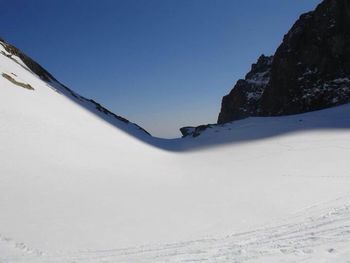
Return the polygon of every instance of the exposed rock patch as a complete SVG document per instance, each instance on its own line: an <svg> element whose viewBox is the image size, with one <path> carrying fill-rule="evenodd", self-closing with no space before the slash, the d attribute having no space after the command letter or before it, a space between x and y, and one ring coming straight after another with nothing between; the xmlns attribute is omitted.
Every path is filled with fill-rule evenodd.
<svg viewBox="0 0 350 263"><path fill-rule="evenodd" d="M24 83L21 82L17 80L13 77L5 73L2 73L2 77L3 77L8 80L12 83L20 87L30 90L34 90L34 89L30 84ZM13 75L16 77L16 76L14 73Z"/></svg>

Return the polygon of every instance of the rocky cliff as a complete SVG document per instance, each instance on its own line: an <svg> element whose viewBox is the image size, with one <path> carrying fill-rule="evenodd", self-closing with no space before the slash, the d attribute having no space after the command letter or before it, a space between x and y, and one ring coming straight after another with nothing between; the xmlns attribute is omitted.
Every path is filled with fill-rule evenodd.
<svg viewBox="0 0 350 263"><path fill-rule="evenodd" d="M254 64L244 80L239 80L231 92L223 98L218 123L220 124L252 116L273 116L294 114L321 109L350 102L350 0L324 0L314 11L302 15L285 36L282 43L278 48L273 58L261 56L256 64Z"/></svg>
<svg viewBox="0 0 350 263"><path fill-rule="evenodd" d="M259 102L265 90L269 83L271 72L271 67L273 59L273 56L267 57L263 55L258 59L257 64L253 64L250 72L246 75L245 79L238 80L235 86L228 95L223 97L221 111L218 118L218 123L224 123L229 121L234 120L245 118L251 116L256 115L259 109L258 108Z"/></svg>

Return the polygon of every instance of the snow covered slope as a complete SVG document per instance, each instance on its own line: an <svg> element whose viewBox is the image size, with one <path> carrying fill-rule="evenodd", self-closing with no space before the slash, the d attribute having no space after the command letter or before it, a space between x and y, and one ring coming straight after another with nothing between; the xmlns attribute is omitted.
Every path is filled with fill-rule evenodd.
<svg viewBox="0 0 350 263"><path fill-rule="evenodd" d="M272 118L252 118L204 131L199 137L169 140L153 138L137 127L96 109L96 104L75 96L57 82L47 82L31 72L19 57L10 55L0 46L0 193L0 262L262 262L346 262L349 256L350 239L349 194L350 181L348 156L350 152L350 105L296 116Z"/></svg>

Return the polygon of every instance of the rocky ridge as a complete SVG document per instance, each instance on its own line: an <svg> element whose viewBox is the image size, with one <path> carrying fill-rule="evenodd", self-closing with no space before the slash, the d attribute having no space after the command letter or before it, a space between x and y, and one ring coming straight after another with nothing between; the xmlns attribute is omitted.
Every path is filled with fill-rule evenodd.
<svg viewBox="0 0 350 263"><path fill-rule="evenodd" d="M245 80L239 80L233 90L223 98L221 110L218 120L219 124L251 116L273 116L293 114L316 110L349 102L350 98L350 2L346 0L325 0L313 11L302 15L285 36L282 43L277 50L273 59L262 56L247 75ZM262 73L264 77L261 81L259 78Z"/></svg>
<svg viewBox="0 0 350 263"><path fill-rule="evenodd" d="M243 80L239 80L229 94L223 97L217 124L221 124L253 116L276 116L296 114L322 109L350 102L350 0L324 0L314 11L301 15L283 39L282 43L275 52L274 56L268 57L262 55ZM201 125L199 129L195 127L185 127L181 129L184 136L198 136L205 126Z"/></svg>

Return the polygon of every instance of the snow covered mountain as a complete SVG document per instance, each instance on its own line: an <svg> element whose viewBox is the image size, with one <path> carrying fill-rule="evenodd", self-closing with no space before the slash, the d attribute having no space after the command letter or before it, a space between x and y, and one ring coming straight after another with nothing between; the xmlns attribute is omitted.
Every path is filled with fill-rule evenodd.
<svg viewBox="0 0 350 263"><path fill-rule="evenodd" d="M251 118L205 130L200 137L168 140L151 137L136 125L127 122L63 86L37 64L20 54L10 50L3 41L0 47L0 232L0 262L201 262L325 262L346 262L350 252L350 200L349 193L350 181L348 156L350 152L350 105L295 116L267 118Z"/></svg>
<svg viewBox="0 0 350 263"><path fill-rule="evenodd" d="M253 117L221 125L210 125L186 132L200 132L201 136L168 140L152 137L140 127L109 111L99 104L83 97L63 85L37 63L11 45L1 39L0 47L0 262L46 263L149 262L348 262L350 255L350 165L348 161L350 150L350 104L325 110L284 117ZM258 69L248 80L265 80Z"/></svg>
<svg viewBox="0 0 350 263"><path fill-rule="evenodd" d="M33 73L42 80L47 83L47 85L55 91L62 94L66 97L97 115L101 117L117 127L137 136L141 136L145 133L149 135L149 133L139 126L133 123L131 123L126 119L111 112L98 103L90 99L88 99L76 93L55 79L52 75L36 62L29 57L14 46L6 42L0 38L0 53L4 56L10 59L27 71ZM17 86L21 86L22 82L17 80L17 75L12 72L2 72L2 76ZM33 87L31 90L35 90Z"/></svg>

